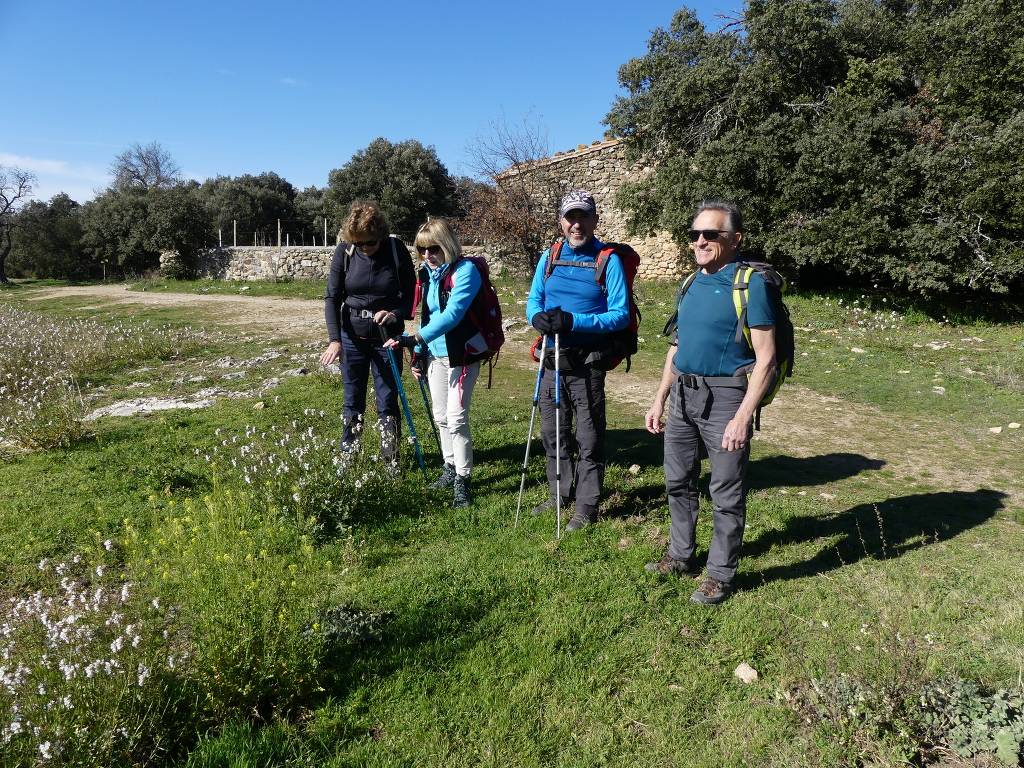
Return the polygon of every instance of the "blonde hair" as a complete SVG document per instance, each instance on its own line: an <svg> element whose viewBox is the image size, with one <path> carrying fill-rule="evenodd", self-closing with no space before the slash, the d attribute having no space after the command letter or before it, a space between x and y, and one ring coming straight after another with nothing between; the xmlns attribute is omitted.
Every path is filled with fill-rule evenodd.
<svg viewBox="0 0 1024 768"><path fill-rule="evenodd" d="M378 203L370 200L355 200L351 205L338 236L339 243L343 241L354 242L369 240L383 241L388 236L389 230L388 223Z"/></svg>
<svg viewBox="0 0 1024 768"><path fill-rule="evenodd" d="M461 257L462 250L457 237L449 222L445 218L437 217L431 217L418 229L415 239L414 246L424 248L436 245L440 246L445 256L444 262L451 264Z"/></svg>

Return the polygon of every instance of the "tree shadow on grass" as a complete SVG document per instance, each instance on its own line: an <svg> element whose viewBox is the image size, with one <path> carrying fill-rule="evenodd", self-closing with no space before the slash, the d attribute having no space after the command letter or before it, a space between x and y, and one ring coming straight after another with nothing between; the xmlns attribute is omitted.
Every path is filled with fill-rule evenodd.
<svg viewBox="0 0 1024 768"><path fill-rule="evenodd" d="M819 516L794 516L788 520L783 528L765 533L743 547L742 558L757 558L775 548L821 541L822 548L813 557L784 565L773 566L739 575L740 586L750 589L771 581L793 579L822 574L867 558L882 560L896 558L926 545L950 539L989 520L1003 507L1006 494L996 490L983 489L971 492L960 491L919 494L893 498L881 502L860 504L845 511Z"/></svg>
<svg viewBox="0 0 1024 768"><path fill-rule="evenodd" d="M869 470L878 470L885 466L885 461L878 459L872 459L857 453L830 453L821 455L801 458L783 455L779 455L757 459L750 462L747 477L747 486L750 491L778 487L809 486L823 485L854 476Z"/></svg>

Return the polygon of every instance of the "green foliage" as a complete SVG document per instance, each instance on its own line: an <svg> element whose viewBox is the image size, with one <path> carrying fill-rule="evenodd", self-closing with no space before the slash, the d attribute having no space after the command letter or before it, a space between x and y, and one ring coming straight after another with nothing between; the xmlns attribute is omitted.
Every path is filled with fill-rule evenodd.
<svg viewBox="0 0 1024 768"><path fill-rule="evenodd" d="M332 219L341 221L348 207L355 199L374 199L380 204L394 231L409 241L428 215L449 215L459 212L459 202L455 183L433 149L413 140L394 143L379 137L361 151L356 152L347 164L330 172L326 199Z"/></svg>
<svg viewBox="0 0 1024 768"><path fill-rule="evenodd" d="M106 268L104 274L138 274L157 267L159 262L159 252L150 244L148 221L148 199L144 192L130 190L122 192L109 190L83 206L82 218L83 234L82 242L85 252Z"/></svg>
<svg viewBox="0 0 1024 768"><path fill-rule="evenodd" d="M881 285L916 294L1009 292L1019 289L1024 266L1024 187L1018 160L1024 149L1024 47L1015 31L1024 23L1024 8L996 0L908 3L873 0L811 1L749 0L741 25L708 32L689 9L678 11L668 28L653 32L647 55L622 65L619 80L629 93L616 101L606 121L628 143L634 156L656 162L656 173L623 189L619 200L631 213L634 230L664 228L682 243L696 202L711 197L736 199L745 211L748 253L798 271L804 283Z"/></svg>
<svg viewBox="0 0 1024 768"><path fill-rule="evenodd" d="M311 536L293 521L284 521L276 509L228 487L196 500L187 497L180 507L170 499L163 524L146 534L127 521L123 541L141 581L167 605L172 607L186 634L182 641L185 659L178 672L197 693L199 710L218 724L239 716L285 714L309 700L320 687L325 644L318 619L327 609L328 585L334 565L313 547ZM161 504L154 495L150 503Z"/></svg>
<svg viewBox="0 0 1024 768"><path fill-rule="evenodd" d="M58 194L48 202L32 201L17 213L12 254L9 266L13 276L31 276L37 278L55 278L75 281L99 277L99 264L85 256L81 242L83 233L81 219L81 206L64 194Z"/></svg>
<svg viewBox="0 0 1024 768"><path fill-rule="evenodd" d="M929 739L935 744L944 744L963 757L971 757L983 753L994 753L1005 765L1016 766L1024 755L1024 692L1020 689L987 691L976 683L954 679L929 684L921 694L920 705Z"/></svg>
<svg viewBox="0 0 1024 768"><path fill-rule="evenodd" d="M236 177L219 176L205 181L202 185L200 191L212 220L212 232L219 228L228 233L232 232L233 224L237 222L238 231L248 236L255 232L269 242L276 238L278 220L291 222L296 216L296 190L292 184L274 172L265 172L258 175L247 174ZM252 244L245 241L242 245Z"/></svg>

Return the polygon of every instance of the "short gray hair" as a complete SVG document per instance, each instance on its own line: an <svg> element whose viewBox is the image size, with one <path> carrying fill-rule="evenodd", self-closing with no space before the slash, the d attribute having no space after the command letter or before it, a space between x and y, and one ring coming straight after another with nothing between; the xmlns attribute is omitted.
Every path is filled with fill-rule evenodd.
<svg viewBox="0 0 1024 768"><path fill-rule="evenodd" d="M708 199L700 202L690 221L693 221L701 213L708 210L721 211L727 214L729 227L732 232L743 232L743 219L742 214L737 204L733 202L717 199Z"/></svg>

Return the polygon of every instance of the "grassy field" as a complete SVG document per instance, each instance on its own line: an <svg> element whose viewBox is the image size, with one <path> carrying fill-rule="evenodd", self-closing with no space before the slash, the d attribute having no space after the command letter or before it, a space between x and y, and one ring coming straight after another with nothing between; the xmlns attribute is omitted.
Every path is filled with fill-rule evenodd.
<svg viewBox="0 0 1024 768"><path fill-rule="evenodd" d="M824 397L845 419L780 403L764 413L777 424L754 443L747 533L737 595L716 610L688 603L693 581L652 579L642 564L661 555L668 534L659 442L642 430L643 405L609 396L607 497L600 525L555 542L553 519L526 517L512 529L534 375L504 353L491 390L478 389L473 413L477 463L472 510L452 511L442 495L425 491L409 456L401 479L381 476L371 460L338 479L328 464L341 400L338 379L313 371L321 340L262 336L220 327L213 309L104 307L83 297L31 302L32 286L3 294L6 305L59 321L81 317L108 326L144 316L165 329L204 328L210 338L180 351L157 343L101 359L76 373L88 410L142 394L190 397L211 386L225 391L211 408L99 419L66 447L10 453L0 466L0 556L5 598L58 587L47 562L103 559L102 585L115 575L158 604L171 639L142 639L165 655L186 648L185 662L163 669L160 681L105 695L121 721L83 720L80 727L127 733L121 740L77 747L80 764L165 763L192 766L903 765L927 745L997 754L996 740L954 734L952 703L923 707L937 683L954 692L971 683L1018 692L1024 660L1024 591L1020 574L1022 465L1024 406L1024 326L962 317L945 323L912 309L892 310L857 296L796 296L790 301L798 331L798 372L788 397ZM673 298L673 286L644 286L642 345L628 379L650 387L659 374L666 342L657 336ZM879 422L892 455L926 451L913 485L862 445ZM0 742L9 759L44 762L42 747L17 735ZM1001 721L992 707L972 718L993 733L1022 725L1011 705ZM322 287L294 284L262 285L273 296L319 297ZM799 456L789 451L783 417L810 434ZM533 461L525 507L543 498L540 461ZM500 285L508 316L518 314L523 285ZM954 482L937 467L979 468L978 483ZM698 537L704 552L710 537L710 504L706 499ZM760 673L749 686L732 675L742 661ZM416 424L428 436L426 417L408 380ZM431 437L423 436L434 471L439 468ZM280 459L260 462L281 441ZM183 289L146 283L146 291Z"/></svg>

